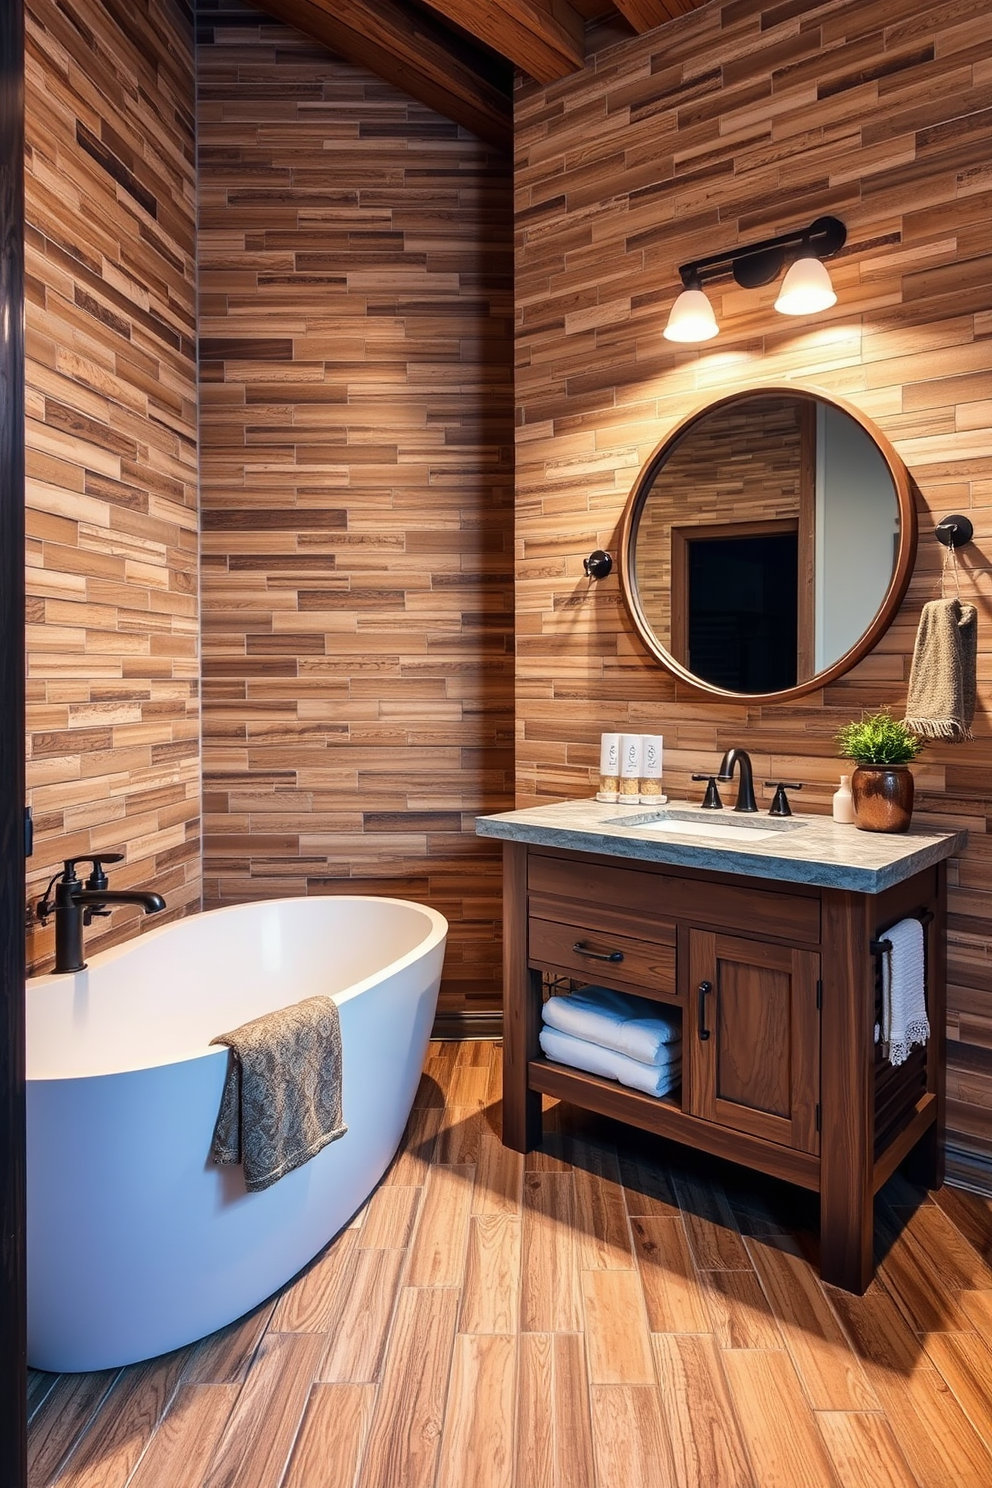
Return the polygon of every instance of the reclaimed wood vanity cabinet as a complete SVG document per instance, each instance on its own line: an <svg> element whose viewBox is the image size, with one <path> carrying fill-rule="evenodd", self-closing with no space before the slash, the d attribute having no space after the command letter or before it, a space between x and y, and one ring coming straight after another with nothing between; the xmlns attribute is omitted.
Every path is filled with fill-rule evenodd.
<svg viewBox="0 0 992 1488"><path fill-rule="evenodd" d="M504 840L504 1143L524 1153L541 1142L543 1094L550 1095L817 1191L821 1201L821 1273L824 1280L860 1294L872 1279L872 1195L910 1154L916 1178L933 1187L943 1180L944 1043L946 858L964 842L958 834L932 834L923 853L911 837L872 846L863 832L853 850L902 860L873 876L899 880L875 892L774 879L774 861L738 874L684 866L693 851L681 849L682 864L625 857L623 840L604 837L605 852L586 851L596 834L576 832L577 848L559 845L569 834L538 829L538 843L519 839L529 819L584 803L566 804L480 819L479 832L507 837L498 824L513 822L516 840ZM545 1058L538 1043L546 974L638 994L680 1009L683 1035L682 1085L672 1095L658 1099ZM880 1006L880 963L876 943L888 927L912 914L925 922L926 986L931 1038L897 1069L884 1060L874 1032ZM833 864L820 876L841 877Z"/></svg>

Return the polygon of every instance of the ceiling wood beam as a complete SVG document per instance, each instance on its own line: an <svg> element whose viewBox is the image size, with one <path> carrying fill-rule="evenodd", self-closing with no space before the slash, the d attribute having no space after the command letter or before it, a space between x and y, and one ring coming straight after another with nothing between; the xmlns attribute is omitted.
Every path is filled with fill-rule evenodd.
<svg viewBox="0 0 992 1488"><path fill-rule="evenodd" d="M616 7L637 33L644 33L698 7L702 0L614 0Z"/></svg>
<svg viewBox="0 0 992 1488"><path fill-rule="evenodd" d="M261 9L318 41L347 60L368 69L442 115L457 122L502 151L512 147L512 102L508 94L488 80L466 55L456 38L402 0L258 0Z"/></svg>
<svg viewBox="0 0 992 1488"><path fill-rule="evenodd" d="M566 0L424 0L431 8L510 60L538 82L547 83L581 69L585 60L585 24L582 15Z"/></svg>

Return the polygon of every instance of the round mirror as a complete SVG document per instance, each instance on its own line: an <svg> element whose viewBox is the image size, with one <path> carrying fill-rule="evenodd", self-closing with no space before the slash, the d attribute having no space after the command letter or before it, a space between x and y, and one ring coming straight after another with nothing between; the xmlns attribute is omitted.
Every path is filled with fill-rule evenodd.
<svg viewBox="0 0 992 1488"><path fill-rule="evenodd" d="M792 387L772 387L725 397L690 416L651 456L637 480L625 512L621 544L621 584L634 624L652 654L678 677L711 694L764 701L797 697L839 677L869 651L891 622L908 585L915 550L916 520L906 469L883 435L856 411L819 394Z"/></svg>

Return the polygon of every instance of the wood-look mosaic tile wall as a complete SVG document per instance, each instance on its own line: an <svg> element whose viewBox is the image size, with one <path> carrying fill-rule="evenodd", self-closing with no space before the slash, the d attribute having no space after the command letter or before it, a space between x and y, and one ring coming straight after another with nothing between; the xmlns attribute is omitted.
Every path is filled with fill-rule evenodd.
<svg viewBox="0 0 992 1488"><path fill-rule="evenodd" d="M26 53L27 379L27 775L37 831L27 890L33 903L65 857L121 848L127 859L113 871L113 885L153 887L167 896L170 917L200 906L200 794L194 229L195 225L193 36L189 13L178 0L147 0L68 7L45 0L28 0ZM128 937L150 921L128 907L87 931L89 949ZM29 962L36 970L50 964L54 933L37 928L29 934Z"/></svg>
<svg viewBox="0 0 992 1488"><path fill-rule="evenodd" d="M199 47L200 285L204 671L205 897L210 904L277 895L368 892L425 899L451 920L441 1006L449 1013L498 1007L501 876L499 854L474 836L474 816L512 804L512 266L510 170L479 142L385 84L245 7L201 6Z"/></svg>
<svg viewBox="0 0 992 1488"><path fill-rule="evenodd" d="M903 704L920 605L938 592L940 550L932 535L935 519L965 509L975 522L976 542L962 554L962 593L980 604L980 705L972 744L930 747L917 772L921 809L934 824L968 828L970 846L955 870L950 906L950 1129L955 1173L992 1178L992 850L985 826L992 802L992 467L992 234L992 12L984 0L832 0L823 4L730 0L599 54L586 72L544 87L522 86L517 103L517 780L519 802L589 793L601 729L628 726L665 732L668 789L692 797L691 771L711 767L730 743L749 747L758 777L802 779L803 807L826 810L840 770L832 740L837 727L867 706ZM597 546L614 547L622 508L640 465L668 429L709 397L756 383L791 379L843 396L873 419L891 439L918 483L922 536L912 585L899 617L874 654L841 682L792 706L723 706L683 689L649 661L627 619L615 576L596 584L583 578L581 558ZM773 313L776 285L755 292L717 284L712 295L722 335L704 347L674 347L661 334L678 285L677 264L807 222L827 211L847 222L848 246L831 267L839 303L821 317L796 322Z"/></svg>

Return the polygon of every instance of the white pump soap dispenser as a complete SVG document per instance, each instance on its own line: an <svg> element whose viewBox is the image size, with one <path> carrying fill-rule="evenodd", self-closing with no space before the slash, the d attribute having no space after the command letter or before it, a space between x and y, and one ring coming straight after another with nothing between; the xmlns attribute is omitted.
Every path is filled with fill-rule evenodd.
<svg viewBox="0 0 992 1488"><path fill-rule="evenodd" d="M855 819L850 775L845 774L840 777L840 786L834 794L832 800L832 810L833 818L836 822L844 824L853 824Z"/></svg>

